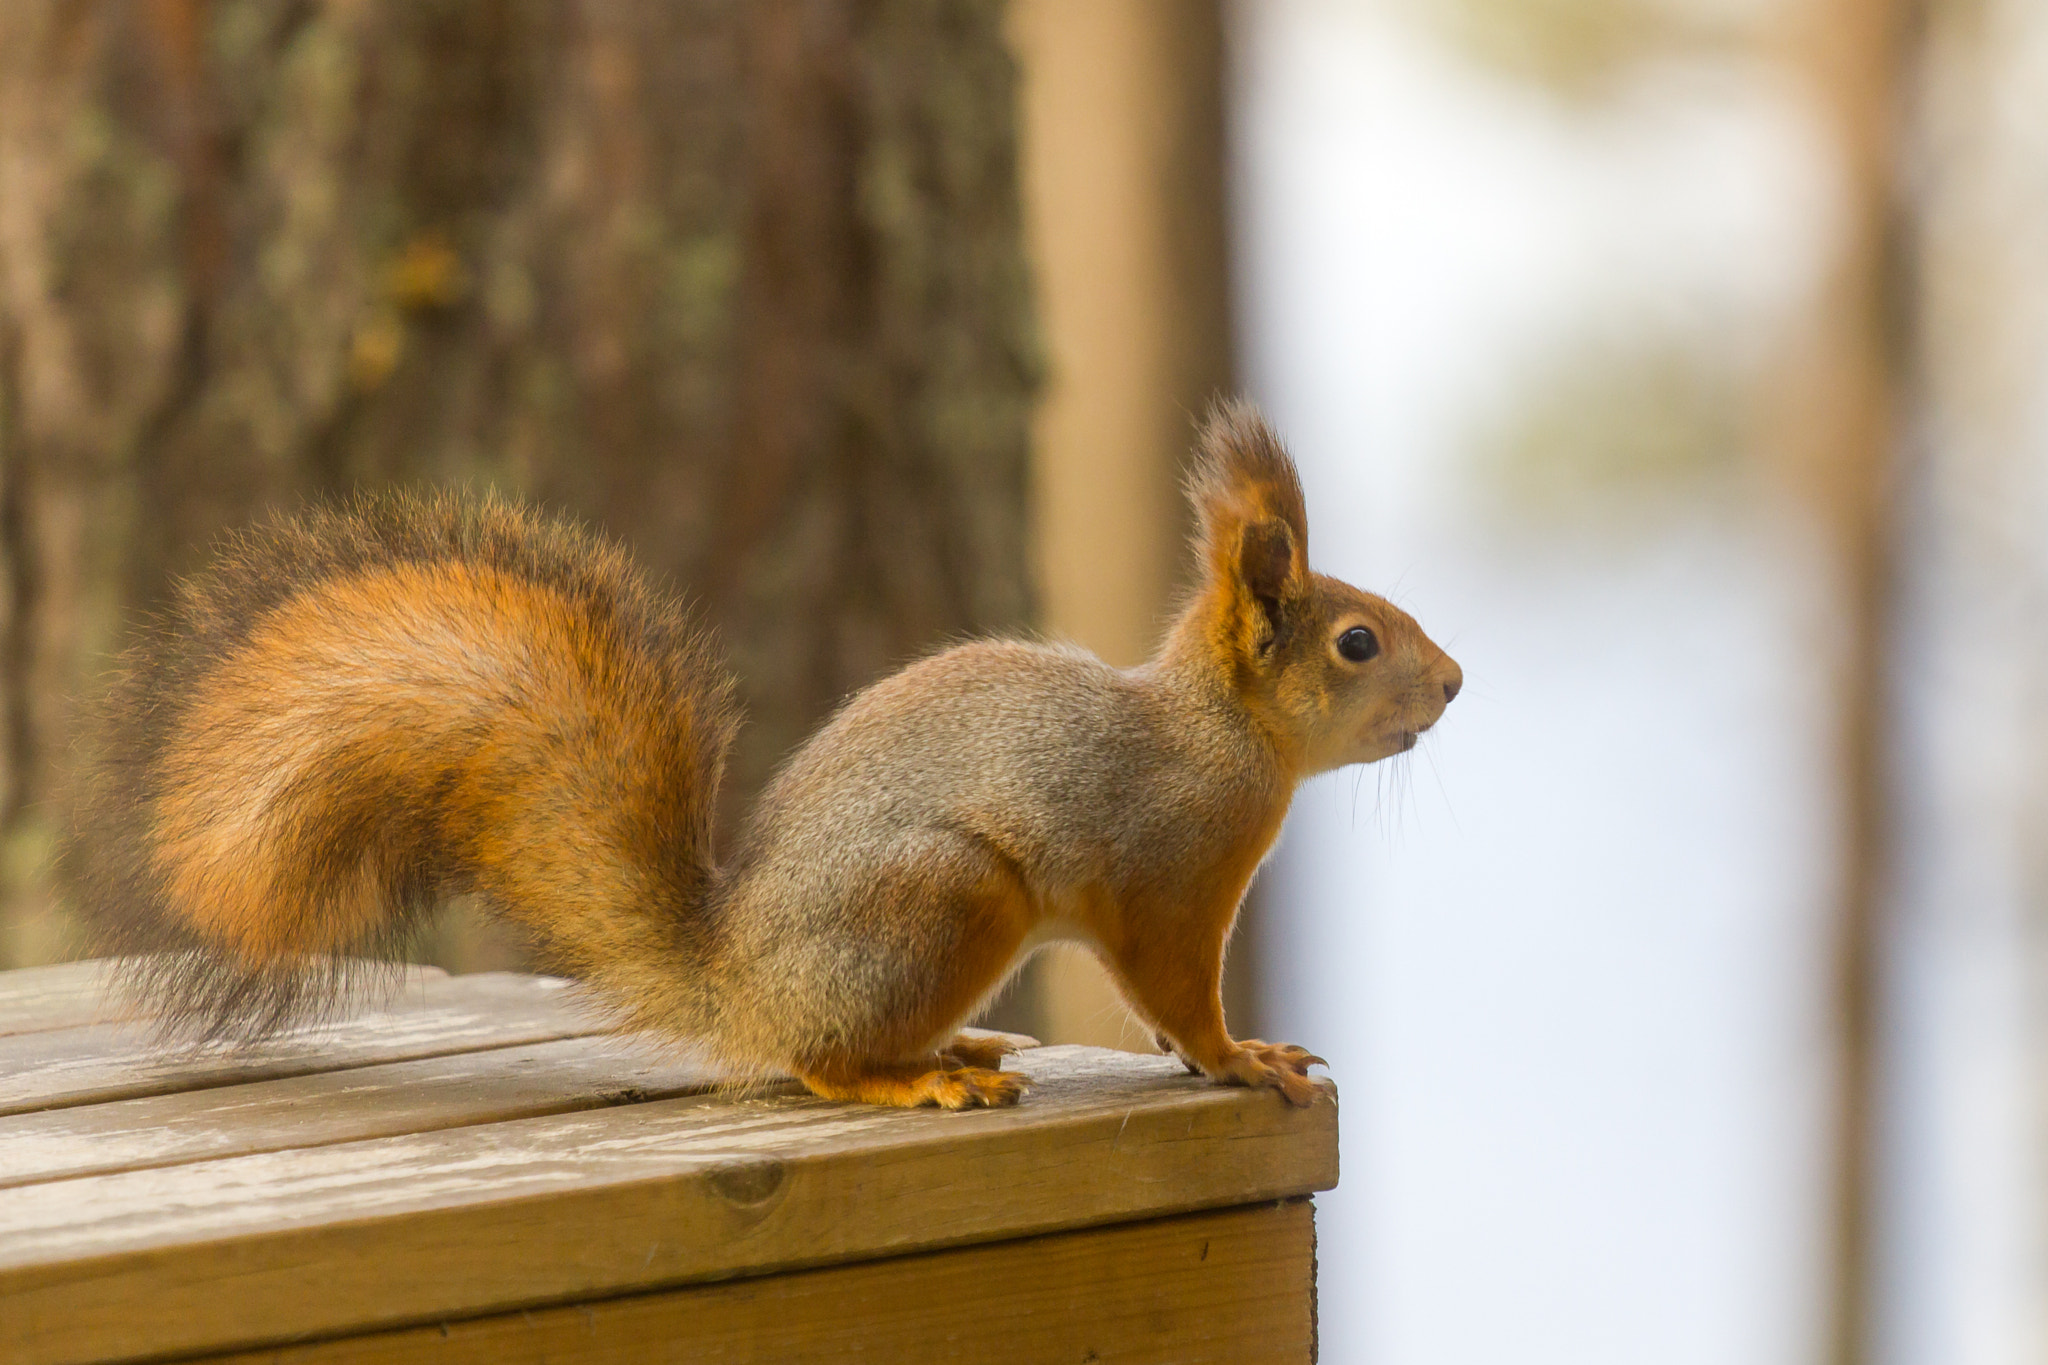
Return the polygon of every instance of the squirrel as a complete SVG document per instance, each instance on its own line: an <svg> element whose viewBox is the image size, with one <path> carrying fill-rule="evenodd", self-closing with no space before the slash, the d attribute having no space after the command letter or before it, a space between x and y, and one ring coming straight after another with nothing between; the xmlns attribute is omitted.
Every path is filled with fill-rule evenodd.
<svg viewBox="0 0 2048 1365"><path fill-rule="evenodd" d="M1308 569L1305 500L1293 461L1252 406L1221 403L1207 421L1188 477L1200 578L1149 663L1120 670L1073 646L988 639L943 649L858 692L775 773L726 858L714 853L715 794L739 722L731 679L708 632L677 598L650 585L619 547L575 525L499 499L445 493L360 495L235 533L122 659L100 710L59 866L98 950L132 956L139 990L166 1025L218 1040L256 1038L335 1007L363 953L388 955L450 894L467 894L520 930L630 1028L698 1047L742 1077L788 1074L825 1099L953 1108L1015 1104L1029 1079L1000 1067L1028 1038L955 1033L1036 947L1076 939L1101 957L1130 1005L1193 1072L1311 1103L1311 1052L1228 1035L1219 994L1224 951L1241 901L1304 777L1410 750L1461 688L1461 669L1393 604Z"/></svg>

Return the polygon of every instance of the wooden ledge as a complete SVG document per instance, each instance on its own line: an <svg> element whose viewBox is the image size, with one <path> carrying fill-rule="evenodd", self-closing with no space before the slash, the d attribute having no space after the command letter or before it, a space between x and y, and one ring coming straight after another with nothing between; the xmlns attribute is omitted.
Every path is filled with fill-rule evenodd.
<svg viewBox="0 0 2048 1365"><path fill-rule="evenodd" d="M0 1105L37 1108L0 1119L0 1359L29 1365L190 1355L395 1329L1047 1234L1301 1196L1336 1183L1336 1102L1327 1081L1313 1107L1293 1110L1274 1095L1213 1087L1168 1059L1081 1048L1038 1048L1014 1063L1037 1083L1020 1108L955 1114L827 1104L789 1086L741 1097L717 1094L709 1073L575 1023L546 979L501 976L419 981L372 1024L352 1020L250 1059L155 1053L103 1024L0 1038ZM37 1052L61 1063L57 1080L36 1074ZM467 1022L449 1025L456 997Z"/></svg>

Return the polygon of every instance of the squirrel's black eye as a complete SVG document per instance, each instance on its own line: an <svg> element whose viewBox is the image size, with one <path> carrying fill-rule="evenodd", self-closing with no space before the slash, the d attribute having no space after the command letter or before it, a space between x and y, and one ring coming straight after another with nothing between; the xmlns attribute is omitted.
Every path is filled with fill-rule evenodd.
<svg viewBox="0 0 2048 1365"><path fill-rule="evenodd" d="M1379 641L1372 631L1362 626L1349 629L1340 636L1337 642L1337 648L1342 657L1352 662L1364 662L1376 656L1380 648Z"/></svg>

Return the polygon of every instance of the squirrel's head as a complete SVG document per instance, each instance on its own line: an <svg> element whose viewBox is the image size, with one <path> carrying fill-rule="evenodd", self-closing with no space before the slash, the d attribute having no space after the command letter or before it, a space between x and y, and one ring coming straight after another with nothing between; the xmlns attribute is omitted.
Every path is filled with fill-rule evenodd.
<svg viewBox="0 0 2048 1365"><path fill-rule="evenodd" d="M1240 700L1294 762L1300 776L1379 759L1413 748L1420 733L1436 722L1462 685L1462 671L1407 614L1386 600L1309 569L1304 498L1293 461L1253 406L1240 400L1219 404L1206 424L1188 484L1197 517L1203 586L1186 622L1202 632L1207 657L1221 661Z"/></svg>

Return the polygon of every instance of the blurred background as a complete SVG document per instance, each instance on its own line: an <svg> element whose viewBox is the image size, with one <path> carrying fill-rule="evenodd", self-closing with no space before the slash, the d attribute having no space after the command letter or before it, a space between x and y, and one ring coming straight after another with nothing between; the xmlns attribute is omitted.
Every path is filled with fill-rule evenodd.
<svg viewBox="0 0 2048 1365"><path fill-rule="evenodd" d="M1385 1365L1487 1362L2002 1365L2048 1354L2043 931L2048 907L2048 8L2023 0L20 0L0 7L0 966L56 960L76 948L42 867L64 813L72 712L123 637L223 528L305 498L398 481L494 486L601 523L702 604L727 641L751 716L726 799L734 807L847 691L961 634L1036 629L1132 664L1147 655L1183 571L1177 476L1195 417L1221 391L1260 399L1303 465L1318 567L1394 597L1464 664L1466 693L1416 754L1304 788L1232 951L1233 1030L1301 1041L1330 1058L1344 1091L1343 1185L1319 1201L1322 1359ZM1085 956L1038 958L994 1015L1052 1040L1147 1046ZM524 964L522 948L457 912L420 952L457 970Z"/></svg>

